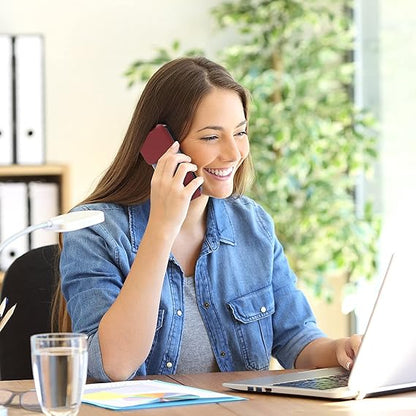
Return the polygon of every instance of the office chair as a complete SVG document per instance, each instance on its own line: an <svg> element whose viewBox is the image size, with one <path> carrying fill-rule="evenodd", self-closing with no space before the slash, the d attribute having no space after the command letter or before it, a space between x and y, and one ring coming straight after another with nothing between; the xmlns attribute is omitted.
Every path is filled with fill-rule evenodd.
<svg viewBox="0 0 416 416"><path fill-rule="evenodd" d="M55 244L33 249L19 257L13 262L5 274L1 294L1 300L6 296L9 300L9 305L17 304L14 314L0 333L0 380L23 379L33 379L31 363L30 346L30 336L36 333L51 332L51 304L54 292L59 279L59 246Z"/></svg>

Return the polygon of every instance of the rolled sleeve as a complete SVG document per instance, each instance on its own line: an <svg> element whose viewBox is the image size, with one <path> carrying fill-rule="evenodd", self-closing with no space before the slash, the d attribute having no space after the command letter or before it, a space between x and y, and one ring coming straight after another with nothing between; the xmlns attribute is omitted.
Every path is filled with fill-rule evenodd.
<svg viewBox="0 0 416 416"><path fill-rule="evenodd" d="M308 344L316 339L321 338L326 336L320 329L315 326L310 326L306 331L302 331L291 339L281 350L279 354L279 361L284 368L294 368L295 362L298 356L301 352Z"/></svg>
<svg viewBox="0 0 416 416"><path fill-rule="evenodd" d="M273 354L278 360L284 368L293 368L296 360L299 354L309 343L318 338L326 336L318 327L313 313L307 300L302 292L295 288L288 286L279 290L278 303L276 306L275 321L275 328L277 328L275 335L275 347Z"/></svg>
<svg viewBox="0 0 416 416"><path fill-rule="evenodd" d="M88 337L88 376L94 379L94 380L98 380L106 382L110 382L111 380L107 375L104 370L103 366L100 346L99 341L98 333L94 333Z"/></svg>
<svg viewBox="0 0 416 416"><path fill-rule="evenodd" d="M102 360L102 356L99 341L99 337L97 332L88 338L88 377L104 382L110 382L112 381L105 372ZM132 380L136 375L136 369L131 374L126 380Z"/></svg>
<svg viewBox="0 0 416 416"><path fill-rule="evenodd" d="M276 307L275 313L273 318L274 332L274 345L272 353L278 360L284 368L293 368L297 357L304 348L312 341L326 336L318 327L316 323L316 319L308 302L304 294L296 286L297 277L290 268L281 245L276 238L275 243L275 252L274 271L277 275L274 281L274 295Z"/></svg>

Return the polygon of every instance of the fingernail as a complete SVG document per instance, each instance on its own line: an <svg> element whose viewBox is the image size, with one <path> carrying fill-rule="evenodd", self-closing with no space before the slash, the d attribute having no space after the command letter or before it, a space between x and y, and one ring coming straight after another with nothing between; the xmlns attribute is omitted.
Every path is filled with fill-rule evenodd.
<svg viewBox="0 0 416 416"><path fill-rule="evenodd" d="M346 369L349 370L350 370L352 363L353 362L349 361L346 363Z"/></svg>
<svg viewBox="0 0 416 416"><path fill-rule="evenodd" d="M174 148L179 147L179 142L178 141L174 141L172 145L171 144L171 148Z"/></svg>

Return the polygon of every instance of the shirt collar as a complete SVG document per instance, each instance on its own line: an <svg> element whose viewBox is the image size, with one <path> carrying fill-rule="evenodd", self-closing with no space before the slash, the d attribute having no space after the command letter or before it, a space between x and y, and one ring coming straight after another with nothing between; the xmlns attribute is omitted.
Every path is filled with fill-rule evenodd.
<svg viewBox="0 0 416 416"><path fill-rule="evenodd" d="M226 199L220 199L210 198L208 205L207 222L207 239L213 239L212 242L217 241L231 245L235 245L235 236L234 231L230 217L227 207Z"/></svg>
<svg viewBox="0 0 416 416"><path fill-rule="evenodd" d="M206 237L209 244L212 248L216 248L220 242L226 244L235 245L235 235L230 216L227 206L226 199L216 199L211 197L208 202L207 225ZM150 199L140 205L133 205L128 207L129 223L131 239L133 247L133 250L137 251L139 243L139 240L144 233L148 220L150 209Z"/></svg>

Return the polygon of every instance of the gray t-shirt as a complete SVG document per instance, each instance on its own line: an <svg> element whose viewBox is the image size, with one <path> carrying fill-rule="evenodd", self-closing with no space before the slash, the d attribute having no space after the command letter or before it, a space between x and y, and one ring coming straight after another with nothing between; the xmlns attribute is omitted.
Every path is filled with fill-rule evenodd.
<svg viewBox="0 0 416 416"><path fill-rule="evenodd" d="M205 372L214 372L219 371L210 343L207 332L196 303L195 286L195 281L194 277L184 277L184 309L183 313L184 321L184 326L181 345L180 354L176 371L177 374L185 374Z"/></svg>

